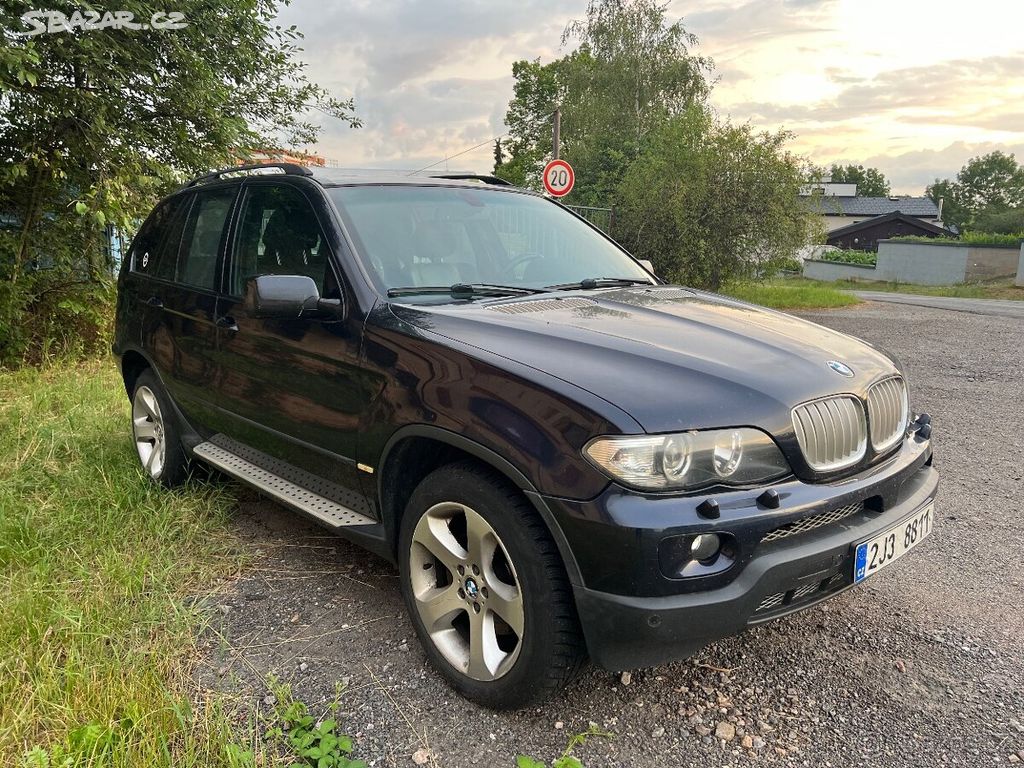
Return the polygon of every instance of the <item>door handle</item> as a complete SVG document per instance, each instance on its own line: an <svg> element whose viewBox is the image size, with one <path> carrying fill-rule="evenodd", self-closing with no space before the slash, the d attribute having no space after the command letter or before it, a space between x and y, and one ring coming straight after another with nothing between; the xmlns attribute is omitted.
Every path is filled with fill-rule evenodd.
<svg viewBox="0 0 1024 768"><path fill-rule="evenodd" d="M232 316L221 316L215 322L217 327L232 331L238 331L238 327L236 322Z"/></svg>
<svg viewBox="0 0 1024 768"><path fill-rule="evenodd" d="M151 296L144 302L149 306L155 308L162 308L163 304L162 300L157 296Z"/></svg>

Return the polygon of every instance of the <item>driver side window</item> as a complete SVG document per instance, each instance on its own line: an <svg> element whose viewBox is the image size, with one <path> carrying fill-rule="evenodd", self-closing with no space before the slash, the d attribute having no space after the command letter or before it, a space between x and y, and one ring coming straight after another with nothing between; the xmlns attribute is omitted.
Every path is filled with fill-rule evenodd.
<svg viewBox="0 0 1024 768"><path fill-rule="evenodd" d="M328 263L328 250L312 207L300 191L288 185L261 185L247 186L241 210L232 261L230 286L232 295L241 296L244 292L245 281L250 277L267 274L304 275L312 278L323 296L328 297L337 293L337 287Z"/></svg>

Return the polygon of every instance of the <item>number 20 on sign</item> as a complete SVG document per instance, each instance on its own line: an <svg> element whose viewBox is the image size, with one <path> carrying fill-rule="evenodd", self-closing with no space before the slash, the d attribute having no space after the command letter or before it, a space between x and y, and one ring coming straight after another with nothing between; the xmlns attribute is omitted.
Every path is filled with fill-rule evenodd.
<svg viewBox="0 0 1024 768"><path fill-rule="evenodd" d="M565 160L557 159L549 162L544 168L543 177L544 188L549 194L555 197L563 197L573 189L575 179L572 167Z"/></svg>

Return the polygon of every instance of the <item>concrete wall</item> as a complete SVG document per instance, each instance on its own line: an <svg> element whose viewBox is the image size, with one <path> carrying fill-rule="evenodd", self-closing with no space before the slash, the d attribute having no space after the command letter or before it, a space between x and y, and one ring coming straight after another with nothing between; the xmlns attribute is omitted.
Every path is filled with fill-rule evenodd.
<svg viewBox="0 0 1024 768"><path fill-rule="evenodd" d="M903 282L924 285L947 285L964 283L966 274L967 248L961 246L892 241L883 241L878 242L878 255L876 269L877 279L890 282Z"/></svg>
<svg viewBox="0 0 1024 768"><path fill-rule="evenodd" d="M937 244L883 240L878 243L877 263L874 268L857 265L806 259L804 265L804 275L813 279L832 281L844 279L909 283L921 285L949 285L1017 275L1017 285L1024 285L1024 245L1020 249L952 244Z"/></svg>
<svg viewBox="0 0 1024 768"><path fill-rule="evenodd" d="M1017 273L1019 257L1019 250L1014 248L974 247L967 248L966 281L973 282L1013 276Z"/></svg>
<svg viewBox="0 0 1024 768"><path fill-rule="evenodd" d="M913 243L894 241L879 241L877 270L882 279L928 285L944 285L980 281L1012 276L1016 273L1019 259L1019 250L1015 248L964 245L951 243Z"/></svg>
<svg viewBox="0 0 1024 768"><path fill-rule="evenodd" d="M810 259L805 259L804 264L803 275L807 278L824 281L851 280L868 281L879 280L875 268L868 266Z"/></svg>

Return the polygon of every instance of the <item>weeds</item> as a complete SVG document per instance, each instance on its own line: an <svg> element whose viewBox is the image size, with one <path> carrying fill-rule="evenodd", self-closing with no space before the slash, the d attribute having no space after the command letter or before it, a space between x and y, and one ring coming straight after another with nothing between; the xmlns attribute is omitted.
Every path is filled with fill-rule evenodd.
<svg viewBox="0 0 1024 768"><path fill-rule="evenodd" d="M591 724L588 731L576 734L571 737L563 753L551 763L551 768L584 768L583 764L573 753L576 748L585 744L590 737L614 738L612 733L600 730L595 724ZM547 768L547 764L535 758L522 755L518 755L516 764L517 768Z"/></svg>
<svg viewBox="0 0 1024 768"><path fill-rule="evenodd" d="M341 689L337 688L335 698L327 708L332 716L319 721L308 713L306 705L292 697L290 686L271 678L269 685L276 700L275 710L279 723L268 731L267 737L272 741L282 744L289 753L300 761L292 764L291 768L304 768L309 765L318 768L366 768L366 762L350 759L354 744L351 737L338 732L336 718Z"/></svg>

